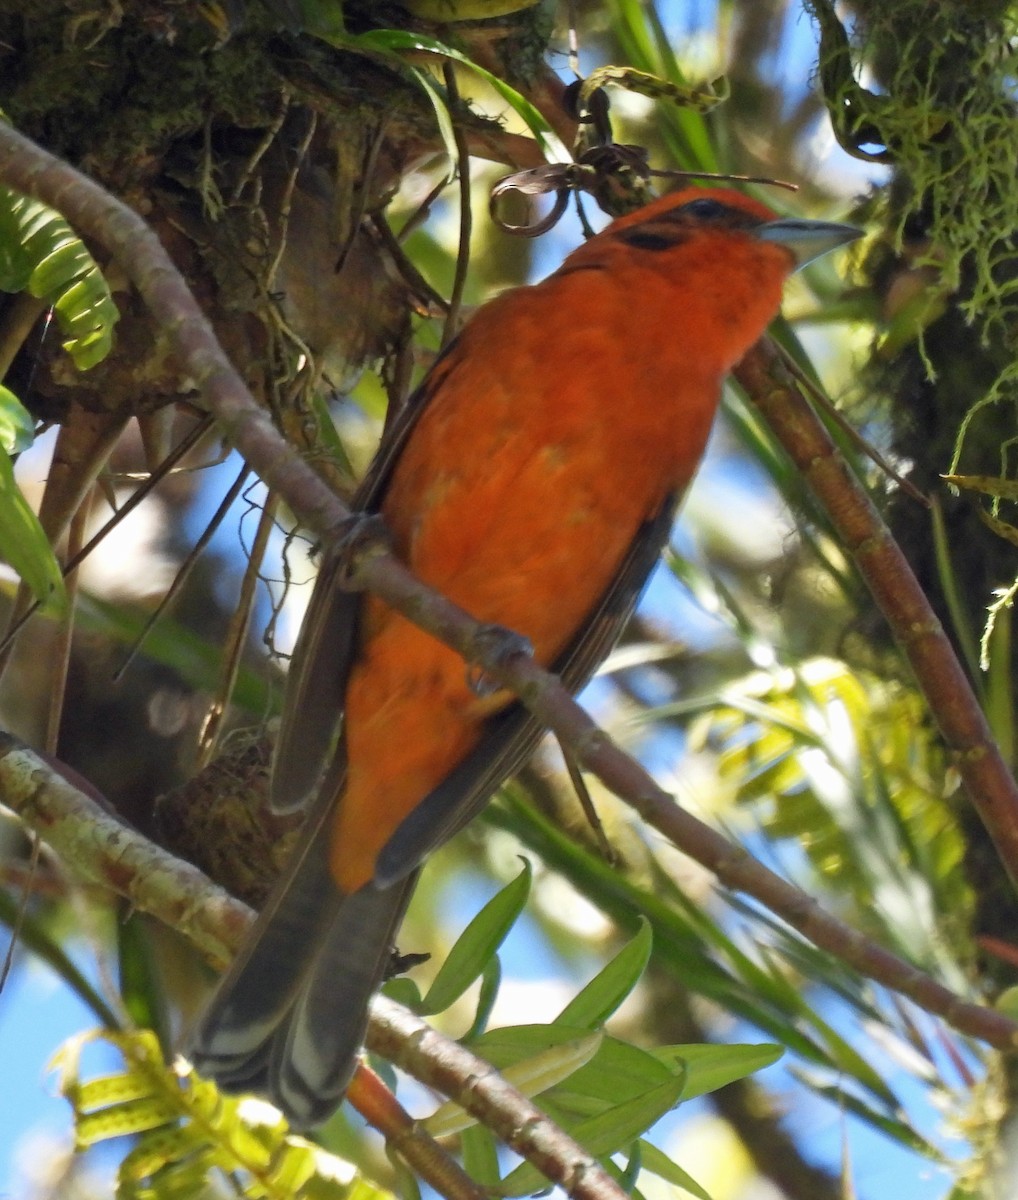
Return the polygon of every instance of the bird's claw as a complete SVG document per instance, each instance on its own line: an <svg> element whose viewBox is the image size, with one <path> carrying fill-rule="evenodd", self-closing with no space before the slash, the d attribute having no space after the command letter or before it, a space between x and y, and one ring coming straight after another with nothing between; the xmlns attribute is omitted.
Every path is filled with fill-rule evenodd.
<svg viewBox="0 0 1018 1200"><path fill-rule="evenodd" d="M367 559L392 552L391 535L383 518L379 514L360 512L347 517L336 528L331 553L340 585L347 590L356 590L361 566Z"/></svg>
<svg viewBox="0 0 1018 1200"><path fill-rule="evenodd" d="M533 645L528 639L512 630L500 625L488 623L481 626L473 636L473 648L477 657L492 661L499 666L507 664L511 659L521 656L531 657L533 653ZM475 695L483 698L495 694L502 686L481 667L470 665L467 671L467 682L470 689Z"/></svg>

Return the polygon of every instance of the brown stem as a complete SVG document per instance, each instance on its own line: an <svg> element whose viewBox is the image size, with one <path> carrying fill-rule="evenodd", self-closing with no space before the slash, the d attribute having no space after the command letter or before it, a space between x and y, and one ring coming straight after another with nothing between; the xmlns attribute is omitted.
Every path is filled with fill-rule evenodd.
<svg viewBox="0 0 1018 1200"><path fill-rule="evenodd" d="M488 1193L466 1173L462 1167L410 1115L376 1073L361 1062L348 1088L346 1098L368 1123L383 1135L388 1148L397 1152L417 1174L447 1200L488 1200Z"/></svg>
<svg viewBox="0 0 1018 1200"><path fill-rule="evenodd" d="M970 799L986 827L1012 880L1018 884L1018 786L998 747L968 679L905 556L798 387L776 348L765 341L757 345L737 368L736 375L823 506L845 549L851 554L909 663L952 756Z"/></svg>
<svg viewBox="0 0 1018 1200"><path fill-rule="evenodd" d="M278 498L269 492L265 498L253 541L247 556L247 562L233 614L223 641L223 651L219 669L219 677L199 734L195 770L200 771L210 763L218 747L220 735L230 700L235 687L248 637L254 605L257 585L262 576L262 567L278 509Z"/></svg>
<svg viewBox="0 0 1018 1200"><path fill-rule="evenodd" d="M443 1036L410 1011L379 994L372 1002L367 1044L370 1049L385 1056L424 1083L449 1096L477 1118L575 1200L622 1200L626 1195L597 1162L490 1065L459 1044Z"/></svg>

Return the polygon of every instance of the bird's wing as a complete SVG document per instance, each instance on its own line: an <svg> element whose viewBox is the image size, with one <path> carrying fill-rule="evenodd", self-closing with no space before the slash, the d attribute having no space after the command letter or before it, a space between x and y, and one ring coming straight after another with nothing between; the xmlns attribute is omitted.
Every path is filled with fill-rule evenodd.
<svg viewBox="0 0 1018 1200"><path fill-rule="evenodd" d="M282 718L274 752L269 804L275 812L291 812L310 807L319 791L323 777L341 753L340 734L348 675L356 654L361 595L341 588L337 580L343 553L342 546L323 561L291 659ZM379 511L391 472L429 399L455 364L458 338L446 347L421 385L407 401L385 435L365 477L350 503L354 516Z"/></svg>
<svg viewBox="0 0 1018 1200"><path fill-rule="evenodd" d="M381 851L376 865L375 882L381 888L395 882L417 868L424 858L481 811L494 791L529 759L545 730L521 703L514 702L489 719L480 740L462 762L403 821ZM616 642L669 535L680 496L672 496L655 518L642 525L612 584L573 641L550 667L574 694L585 685Z"/></svg>

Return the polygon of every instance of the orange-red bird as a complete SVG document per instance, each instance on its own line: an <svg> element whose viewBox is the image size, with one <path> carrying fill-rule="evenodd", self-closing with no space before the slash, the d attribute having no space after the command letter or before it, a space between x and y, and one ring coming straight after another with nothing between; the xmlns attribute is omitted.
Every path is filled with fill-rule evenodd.
<svg viewBox="0 0 1018 1200"><path fill-rule="evenodd" d="M536 658L578 690L615 641L668 535L677 503L700 462L725 377L778 312L784 279L800 265L859 235L849 226L779 219L761 204L734 191L691 189L668 195L619 220L571 254L559 270L539 284L505 293L481 309L435 363L366 480L354 507L382 514L400 558L421 578L480 620L507 627L530 639ZM311 805L302 841L248 941L197 1027L191 1056L197 1068L230 1090L262 1092L299 1128L314 1125L332 1113L348 1084L364 1034L368 1001L386 970L394 937L423 859L469 820L532 749L540 730L522 707L504 694L481 697L460 657L375 598L344 593L327 565L319 578L294 659L273 778L273 801L279 810Z"/></svg>

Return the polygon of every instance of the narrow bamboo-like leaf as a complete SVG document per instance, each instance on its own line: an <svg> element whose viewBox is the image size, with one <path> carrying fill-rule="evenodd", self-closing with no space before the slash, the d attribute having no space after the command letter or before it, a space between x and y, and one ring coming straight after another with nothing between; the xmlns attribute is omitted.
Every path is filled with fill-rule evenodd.
<svg viewBox="0 0 1018 1200"><path fill-rule="evenodd" d="M438 23L486 20L512 14L535 6L541 0L401 0L401 6L421 20Z"/></svg>
<svg viewBox="0 0 1018 1200"><path fill-rule="evenodd" d="M657 1147L641 1138L638 1143L641 1149L643 1169L681 1188L701 1200L711 1200L710 1196L693 1178Z"/></svg>
<svg viewBox="0 0 1018 1200"><path fill-rule="evenodd" d="M629 1154L625 1166L621 1173L619 1180L620 1185L630 1196L634 1193L639 1175L642 1168L642 1153L639 1139L629 1147Z"/></svg>
<svg viewBox="0 0 1018 1200"><path fill-rule="evenodd" d="M684 1101L715 1090L727 1084L771 1065L783 1056L784 1047L766 1044L721 1045L692 1044L660 1047L648 1052L668 1065L683 1065L686 1073L686 1083L681 1096Z"/></svg>
<svg viewBox="0 0 1018 1200"><path fill-rule="evenodd" d="M316 425L315 436L316 441L334 461L335 467L352 481L357 476L330 414L323 393L315 391L311 397L310 410Z"/></svg>
<svg viewBox="0 0 1018 1200"><path fill-rule="evenodd" d="M907 1122L877 1111L870 1105L843 1087L825 1083L812 1077L812 1073L793 1068L792 1073L821 1095L829 1099L837 1108L849 1111L883 1131L891 1139L935 1161L944 1162L945 1157L942 1151L927 1140Z"/></svg>
<svg viewBox="0 0 1018 1200"><path fill-rule="evenodd" d="M75 1107L83 1113L111 1107L119 1103L123 1103L150 1096L152 1091L151 1082L140 1074L121 1072L115 1075L103 1076L90 1079L78 1085L75 1094Z"/></svg>
<svg viewBox="0 0 1018 1200"><path fill-rule="evenodd" d="M592 1116L610 1107L635 1099L676 1077L684 1077L685 1070L682 1062L668 1062L645 1049L605 1035L597 1054L586 1065L582 1066L555 1088L551 1101L557 1108L571 1117Z"/></svg>
<svg viewBox="0 0 1018 1200"><path fill-rule="evenodd" d="M0 452L0 557L6 560L44 606L62 611L66 607L67 599L61 571L41 525L16 484L12 461L5 452Z"/></svg>
<svg viewBox="0 0 1018 1200"><path fill-rule="evenodd" d="M646 968L653 946L653 935L649 921L641 916L639 931L627 944L566 1006L555 1019L557 1023L579 1028L593 1028L602 1024L630 994Z"/></svg>
<svg viewBox="0 0 1018 1200"><path fill-rule="evenodd" d="M431 104L449 163L449 173L446 178L451 178L451 172L458 159L458 149L446 97L439 87L436 80L425 69L412 66L406 68L427 96Z"/></svg>
<svg viewBox="0 0 1018 1200"><path fill-rule="evenodd" d="M139 1183L170 1164L188 1157L188 1169L198 1176L199 1183L205 1169L214 1164L214 1155L210 1150L203 1154L194 1154L195 1144L195 1133L186 1127L167 1127L147 1133L127 1154L120 1163L118 1171L118 1180L122 1187L126 1182Z"/></svg>
<svg viewBox="0 0 1018 1200"><path fill-rule="evenodd" d="M593 1033L571 1039L502 1068L501 1072L510 1083L526 1096L537 1096L571 1076L593 1058L601 1044L602 1034ZM476 1120L459 1105L451 1102L442 1105L422 1123L423 1127L434 1137L448 1136L472 1125Z"/></svg>
<svg viewBox="0 0 1018 1200"><path fill-rule="evenodd" d="M146 657L170 666L197 688L212 689L218 677L221 648L170 618L164 616L147 637L145 645ZM76 601L76 616L88 632L97 633L126 645L132 643L142 631L145 615L81 592ZM250 713L273 711L278 702L278 690L250 667L242 665L231 702Z"/></svg>
<svg viewBox="0 0 1018 1200"><path fill-rule="evenodd" d="M494 1194L500 1182L500 1175L498 1159L498 1150L494 1137L484 1125L475 1124L463 1130L460 1136L460 1143L463 1165L469 1176Z"/></svg>
<svg viewBox="0 0 1018 1200"><path fill-rule="evenodd" d="M310 1146L287 1146L286 1151L276 1156L268 1173L268 1179L280 1195L288 1196L297 1195L301 1189L315 1173L316 1167L314 1151Z"/></svg>
<svg viewBox="0 0 1018 1200"><path fill-rule="evenodd" d="M533 1024L503 1027L490 1030L468 1043L470 1050L482 1057L501 1071L516 1063L550 1049L590 1037L590 1030L568 1027L557 1024Z"/></svg>
<svg viewBox="0 0 1018 1200"><path fill-rule="evenodd" d="M956 550L952 546L948 533L941 504L934 502L931 510L933 543L938 577L951 619L951 628L962 649L970 678L981 700L983 683L979 662L978 637L972 621L972 615L966 607L955 563Z"/></svg>
<svg viewBox="0 0 1018 1200"><path fill-rule="evenodd" d="M464 1040L468 1042L482 1035L485 1030L493 1008L497 999L502 977L500 957L496 954L487 963L482 974L477 1006L473 1023Z"/></svg>
<svg viewBox="0 0 1018 1200"><path fill-rule="evenodd" d="M341 39L341 44L352 50L374 51L386 54L426 51L457 62L473 71L494 89L526 123L549 161L571 162L571 155L540 112L532 103L498 76L480 66L462 52L428 35L395 29L380 29Z"/></svg>
<svg viewBox="0 0 1018 1200"><path fill-rule="evenodd" d="M984 475L970 475L948 474L942 476L944 481L963 490L973 491L1000 499L1014 500L1018 499L1018 481L999 477Z"/></svg>
<svg viewBox="0 0 1018 1200"><path fill-rule="evenodd" d="M135 1026L152 1030L168 1051L174 1042L164 978L155 961L155 951L150 931L139 913L133 913L117 927L117 946L121 1001L131 1021Z"/></svg>
<svg viewBox="0 0 1018 1200"><path fill-rule="evenodd" d="M20 897L15 892L0 890L0 923L14 929L16 922L19 929L19 942L22 948L30 950L36 958L47 964L94 1014L96 1018L112 1030L118 1028L121 1019L67 953L60 932L45 915L45 909L37 915L33 910L23 911ZM54 1055L53 1066L65 1069L71 1055L59 1053Z"/></svg>
<svg viewBox="0 0 1018 1200"><path fill-rule="evenodd" d="M385 995L396 1002L417 1012L421 1011L423 1002L420 990L415 981L406 976L399 976L385 982L382 989Z"/></svg>
<svg viewBox="0 0 1018 1200"><path fill-rule="evenodd" d="M709 112L727 99L728 91L727 83L724 78L700 87L665 79L657 75L630 67L608 66L596 68L584 79L580 94L584 107L594 91L608 85L617 86L625 90L656 99L665 99L699 113Z"/></svg>
<svg viewBox="0 0 1018 1200"><path fill-rule="evenodd" d="M566 1126L566 1131L593 1155L599 1157L615 1153L647 1130L678 1102L683 1085L682 1078L674 1078L636 1099L610 1108L595 1116ZM502 1185L505 1195L518 1196L528 1194L546 1185L544 1178L530 1163L524 1163L508 1175Z"/></svg>
<svg viewBox="0 0 1018 1200"><path fill-rule="evenodd" d="M532 874L529 862L525 862L523 869L516 878L493 897L471 921L450 951L422 1002L421 1013L427 1015L443 1011L456 1001L481 974L522 912L529 896Z"/></svg>

